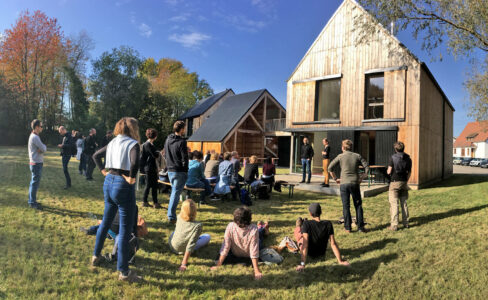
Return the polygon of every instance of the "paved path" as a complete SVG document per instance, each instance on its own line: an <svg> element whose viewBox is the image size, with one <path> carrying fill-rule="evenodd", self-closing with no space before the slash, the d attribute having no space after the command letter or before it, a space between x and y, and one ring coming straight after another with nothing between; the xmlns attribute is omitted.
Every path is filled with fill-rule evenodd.
<svg viewBox="0 0 488 300"><path fill-rule="evenodd" d="M488 169L484 168L476 167L464 166L458 165L454 165L453 168L453 173L456 174L461 174L480 175L484 175L488 176Z"/></svg>

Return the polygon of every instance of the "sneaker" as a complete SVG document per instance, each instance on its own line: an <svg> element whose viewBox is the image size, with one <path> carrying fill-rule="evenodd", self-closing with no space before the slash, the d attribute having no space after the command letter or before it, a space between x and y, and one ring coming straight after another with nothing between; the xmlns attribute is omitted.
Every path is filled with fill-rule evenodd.
<svg viewBox="0 0 488 300"><path fill-rule="evenodd" d="M310 184L312 182L308 181L307 180L306 184Z"/></svg>
<svg viewBox="0 0 488 300"><path fill-rule="evenodd" d="M124 273L119 273L119 275L118 279L121 281L125 281L131 283L135 282L139 282L142 281L142 277L137 275L135 272L131 271L130 270L127 274L127 275L122 274Z"/></svg>
<svg viewBox="0 0 488 300"><path fill-rule="evenodd" d="M91 261L91 265L95 267L95 266L99 266L103 260L103 257L101 256L92 256Z"/></svg>
<svg viewBox="0 0 488 300"><path fill-rule="evenodd" d="M305 181L303 180L298 183L305 183Z"/></svg>
<svg viewBox="0 0 488 300"><path fill-rule="evenodd" d="M159 203L155 203L153 207L156 209L161 209L162 207Z"/></svg>
<svg viewBox="0 0 488 300"><path fill-rule="evenodd" d="M37 210L42 211L43 209L43 208L39 203L35 203L33 204L29 204L29 207Z"/></svg>
<svg viewBox="0 0 488 300"><path fill-rule="evenodd" d="M322 183L321 186L322 187L329 187L329 184Z"/></svg>

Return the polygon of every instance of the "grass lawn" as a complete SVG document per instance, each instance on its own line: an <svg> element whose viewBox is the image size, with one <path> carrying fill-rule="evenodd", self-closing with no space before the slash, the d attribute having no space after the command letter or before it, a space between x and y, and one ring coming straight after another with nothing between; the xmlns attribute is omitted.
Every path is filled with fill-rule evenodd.
<svg viewBox="0 0 488 300"><path fill-rule="evenodd" d="M424 298L485 299L488 295L488 177L474 176L456 176L432 188L411 192L408 203L411 215L411 229L394 232L386 230L389 220L389 207L386 193L363 201L365 219L372 232L346 235L340 225L334 225L337 240L343 256L351 262L352 268L338 266L330 249L325 259L309 261L304 273L298 274L294 269L300 260L299 256L285 252L285 261L280 266L261 266L264 277L261 281L253 281L251 268L239 266L225 266L213 273L209 269L217 255L226 225L231 221L231 213L238 203L228 202L202 206L197 217L204 225L204 231L212 236L211 244L191 257L188 270L184 273L176 271L182 258L170 253L166 241L173 228L166 223L166 209L141 208L141 191L137 196L140 212L148 224L150 234L144 238L133 268L145 278L143 283L131 285L117 281L116 265L107 263L104 267L93 269L88 265L96 239L80 232L78 227L94 225L88 213L103 214L102 175L95 171L95 181L89 183L77 173L78 162L73 158L70 166L73 188L63 191L64 179L58 151L51 151L46 156L38 199L45 208L41 213L27 207L27 194L30 177L26 147L18 148L0 148L0 298L31 299L58 298L67 299L223 298L240 299L314 299L339 298L368 299L387 298L420 299ZM322 204L325 219L336 220L343 214L339 197L296 191L293 199L274 193L271 200L255 202L252 207L254 221L267 220L271 221L271 234L266 241L266 245L277 245L285 235L292 235L297 216L306 216L309 203L317 201ZM107 240L103 253L111 251L113 243ZM164 194L159 200L167 207L168 197Z"/></svg>

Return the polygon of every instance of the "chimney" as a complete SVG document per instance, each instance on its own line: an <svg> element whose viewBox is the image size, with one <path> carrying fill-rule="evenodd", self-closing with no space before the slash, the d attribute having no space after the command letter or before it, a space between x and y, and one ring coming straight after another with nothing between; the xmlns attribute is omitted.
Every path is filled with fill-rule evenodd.
<svg viewBox="0 0 488 300"><path fill-rule="evenodd" d="M391 35L394 35L394 31L395 23L393 20L390 24L390 29Z"/></svg>

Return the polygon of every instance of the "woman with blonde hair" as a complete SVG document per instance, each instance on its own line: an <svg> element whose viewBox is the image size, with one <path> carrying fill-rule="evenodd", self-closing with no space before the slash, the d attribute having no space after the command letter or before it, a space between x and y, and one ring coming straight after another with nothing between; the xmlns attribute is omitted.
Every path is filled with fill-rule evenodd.
<svg viewBox="0 0 488 300"><path fill-rule="evenodd" d="M202 231L202 225L200 222L196 222L197 209L194 200L188 199L183 202L180 213L177 219L175 230L171 235L169 239L169 248L175 253L184 255L181 265L179 268L180 271L185 271L187 268L187 264L191 253L207 245L210 241L210 234L204 234L200 235Z"/></svg>
<svg viewBox="0 0 488 300"><path fill-rule="evenodd" d="M119 272L119 280L133 282L142 279L129 269L128 263L129 259L129 239L132 232L133 224L137 207L136 208L135 187L136 177L139 167L139 157L140 153L139 140L139 128L137 119L125 117L118 121L115 127L114 133L116 137L106 146L96 152L93 157L97 166L105 177L103 189L105 205L103 220L97 232L95 247L91 262L93 266L99 265L102 261L101 251L109 229L117 212L119 213L119 227L117 268ZM102 162L102 157L105 157L105 169Z"/></svg>

